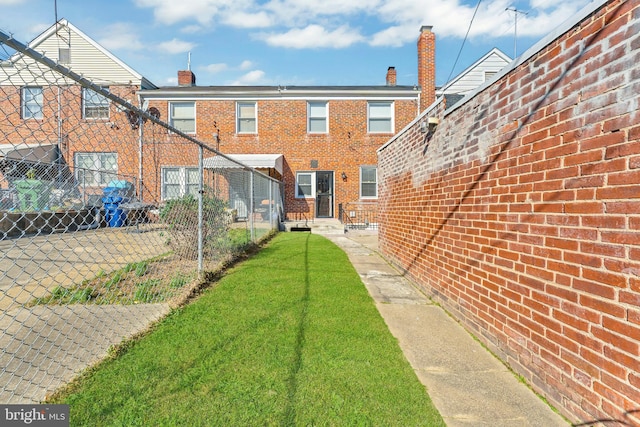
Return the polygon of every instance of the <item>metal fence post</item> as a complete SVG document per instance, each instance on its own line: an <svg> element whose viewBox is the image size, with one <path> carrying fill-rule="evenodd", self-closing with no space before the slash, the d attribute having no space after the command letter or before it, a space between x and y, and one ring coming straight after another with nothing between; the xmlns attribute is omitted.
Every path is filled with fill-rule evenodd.
<svg viewBox="0 0 640 427"><path fill-rule="evenodd" d="M198 267L198 273L201 277L203 273L203 260L204 256L203 251L203 206L204 184L204 161L203 163L204 150L202 146L199 146L199 155L198 166L199 174L198 197Z"/></svg>

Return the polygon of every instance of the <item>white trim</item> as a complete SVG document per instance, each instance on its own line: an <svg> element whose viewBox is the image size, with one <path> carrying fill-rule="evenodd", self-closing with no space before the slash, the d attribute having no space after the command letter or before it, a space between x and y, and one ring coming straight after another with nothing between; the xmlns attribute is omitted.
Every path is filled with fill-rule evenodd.
<svg viewBox="0 0 640 427"><path fill-rule="evenodd" d="M329 105L328 101L316 100L307 100L307 134L329 134ZM321 118L320 116L316 116L312 117L311 114L311 104L324 104L324 111L325 129L322 131L311 131L310 126L312 118Z"/></svg>
<svg viewBox="0 0 640 427"><path fill-rule="evenodd" d="M242 100L240 101L236 101L236 116L235 120L236 124L236 134L253 135L258 134L258 105L257 101L253 100L254 101L246 100ZM255 124L255 128L252 132L246 131L240 131L240 119L241 121L240 112L240 105L248 105L253 103L254 111L254 115L253 119Z"/></svg>
<svg viewBox="0 0 640 427"><path fill-rule="evenodd" d="M366 121L368 134L380 134L395 133L395 100L369 100L367 103L367 109L366 113L367 117ZM389 103L390 123L390 131L372 131L370 124L371 117L370 116L370 108L372 103L378 104Z"/></svg>
<svg viewBox="0 0 640 427"><path fill-rule="evenodd" d="M157 87L145 78L139 73L122 61L75 26L65 19L61 19L59 22L54 24L34 39L28 44L28 47L36 50L36 47L55 34L59 30L59 26L67 27L76 33L103 54L112 60L124 69L142 82L144 81L150 83L153 87Z"/></svg>
<svg viewBox="0 0 640 427"><path fill-rule="evenodd" d="M295 175L295 199L315 199L316 189L316 171L297 171ZM309 175L311 179L311 194L307 196L308 195L300 196L298 190L299 181L298 176L301 175Z"/></svg>
<svg viewBox="0 0 640 427"><path fill-rule="evenodd" d="M378 186L379 182L378 177L378 167L375 165L360 165L359 168L359 200L378 200ZM375 189L375 196L363 196L363 182L364 184L363 177L363 168L370 168L374 169L376 174Z"/></svg>
<svg viewBox="0 0 640 427"><path fill-rule="evenodd" d="M192 100L193 101L171 101L167 104L168 110L167 114L169 121L170 126L171 126L185 133L185 134L192 135L197 133L197 109L196 102ZM175 126L174 122L174 118L172 114L172 106L176 104L189 104L189 103L193 104L193 131L188 132Z"/></svg>

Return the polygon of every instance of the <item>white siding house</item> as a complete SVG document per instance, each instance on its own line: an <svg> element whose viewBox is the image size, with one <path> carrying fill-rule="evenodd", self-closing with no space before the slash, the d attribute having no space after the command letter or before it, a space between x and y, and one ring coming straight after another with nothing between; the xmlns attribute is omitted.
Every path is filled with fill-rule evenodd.
<svg viewBox="0 0 640 427"><path fill-rule="evenodd" d="M66 20L64 19L53 25L29 43L28 47L44 55L54 61L80 75L87 76L94 84L115 85L133 85L145 89L152 89L156 86ZM24 58L18 53L0 64L0 80L3 86L7 84L21 86L26 84L43 86L60 83L60 77L56 76L55 81L51 82L51 72L43 72L46 68L29 58ZM20 63L19 67L13 66Z"/></svg>
<svg viewBox="0 0 640 427"><path fill-rule="evenodd" d="M494 48L458 75L444 86L436 90L436 97L451 95L463 95L476 89L490 79L513 60L497 48Z"/></svg>

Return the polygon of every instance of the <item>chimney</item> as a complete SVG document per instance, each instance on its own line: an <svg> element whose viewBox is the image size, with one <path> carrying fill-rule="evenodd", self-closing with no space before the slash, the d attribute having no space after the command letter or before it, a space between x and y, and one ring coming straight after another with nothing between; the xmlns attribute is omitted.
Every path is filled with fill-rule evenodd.
<svg viewBox="0 0 640 427"><path fill-rule="evenodd" d="M396 86L396 76L397 76L395 68L395 67L390 66L388 69L386 77L386 85L389 86Z"/></svg>
<svg viewBox="0 0 640 427"><path fill-rule="evenodd" d="M423 111L435 101L435 34L431 32L432 26L422 26L420 30L420 35L417 42L418 54L418 83L421 89L420 111Z"/></svg>
<svg viewBox="0 0 640 427"><path fill-rule="evenodd" d="M195 86L196 82L196 77L194 73L190 70L181 70L179 71L178 72L178 85L181 86Z"/></svg>

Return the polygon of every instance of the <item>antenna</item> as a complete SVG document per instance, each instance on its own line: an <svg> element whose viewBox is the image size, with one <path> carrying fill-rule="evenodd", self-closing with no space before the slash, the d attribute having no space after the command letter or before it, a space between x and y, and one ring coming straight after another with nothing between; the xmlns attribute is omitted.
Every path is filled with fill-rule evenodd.
<svg viewBox="0 0 640 427"><path fill-rule="evenodd" d="M515 7L509 7L504 10L514 12L515 23L514 28L514 59L517 58L517 30L518 14L527 15L527 12L520 10Z"/></svg>
<svg viewBox="0 0 640 427"><path fill-rule="evenodd" d="M187 70L191 71L189 70L191 70L190 66L191 68L191 52L188 52L188 59Z"/></svg>

